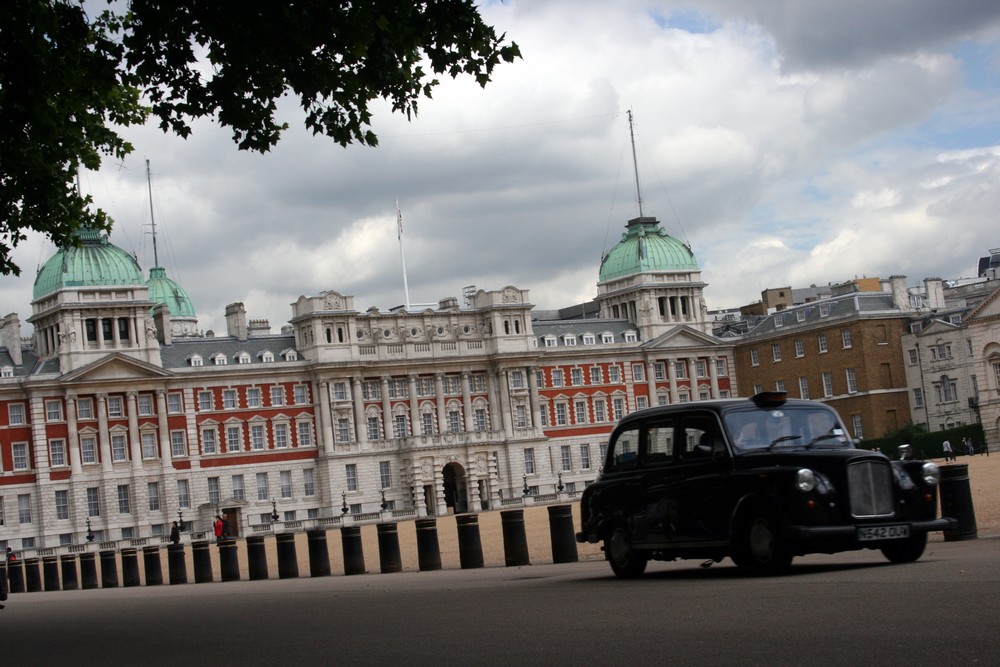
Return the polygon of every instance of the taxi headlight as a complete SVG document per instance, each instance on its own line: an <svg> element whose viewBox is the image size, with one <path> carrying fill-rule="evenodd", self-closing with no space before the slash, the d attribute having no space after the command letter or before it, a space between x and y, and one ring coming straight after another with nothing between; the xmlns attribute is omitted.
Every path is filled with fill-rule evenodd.
<svg viewBox="0 0 1000 667"><path fill-rule="evenodd" d="M940 480L940 471L939 466L934 463L928 462L923 465L922 470L923 481L928 485L937 485Z"/></svg>
<svg viewBox="0 0 1000 667"><path fill-rule="evenodd" d="M797 471L796 478L796 487L802 492L811 492L816 486L816 478L815 474L811 469L804 468Z"/></svg>

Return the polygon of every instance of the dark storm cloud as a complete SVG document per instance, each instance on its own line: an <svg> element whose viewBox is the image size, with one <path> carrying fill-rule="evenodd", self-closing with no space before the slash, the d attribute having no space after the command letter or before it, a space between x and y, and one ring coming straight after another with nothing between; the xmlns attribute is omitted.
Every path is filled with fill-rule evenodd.
<svg viewBox="0 0 1000 667"><path fill-rule="evenodd" d="M884 57L907 55L929 49L939 48L953 41L975 37L1000 27L1000 2L989 0L771 0L764 2L713 2L709 4L726 13L741 16L758 24L773 38L786 70L856 69Z"/></svg>

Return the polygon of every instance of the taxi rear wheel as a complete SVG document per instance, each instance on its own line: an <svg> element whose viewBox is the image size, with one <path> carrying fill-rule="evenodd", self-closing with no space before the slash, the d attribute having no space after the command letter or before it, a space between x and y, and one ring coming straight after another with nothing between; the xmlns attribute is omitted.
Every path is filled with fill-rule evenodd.
<svg viewBox="0 0 1000 667"><path fill-rule="evenodd" d="M898 540L882 547L881 550L883 554L890 562L897 563L907 563L916 561L921 557L925 549L927 541L927 533L922 533L903 540Z"/></svg>
<svg viewBox="0 0 1000 667"><path fill-rule="evenodd" d="M643 574L649 559L644 553L633 548L632 542L628 530L620 526L615 528L611 534L605 541L605 553L613 571L617 577L626 579L639 577Z"/></svg>
<svg viewBox="0 0 1000 667"><path fill-rule="evenodd" d="M792 560L792 555L782 537L778 523L771 515L762 513L749 516L742 524L742 528L734 546L732 556L733 560L738 566L761 572L775 572L787 569Z"/></svg>

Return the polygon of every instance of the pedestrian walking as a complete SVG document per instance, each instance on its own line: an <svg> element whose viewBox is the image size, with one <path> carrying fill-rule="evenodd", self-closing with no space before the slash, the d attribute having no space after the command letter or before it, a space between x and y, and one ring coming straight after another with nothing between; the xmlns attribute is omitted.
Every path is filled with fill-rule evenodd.
<svg viewBox="0 0 1000 667"><path fill-rule="evenodd" d="M942 442L942 447L944 454L945 461L947 462L955 459L955 458L951 443L947 439Z"/></svg>
<svg viewBox="0 0 1000 667"><path fill-rule="evenodd" d="M180 529L177 521L173 521L170 533L170 542L173 544L178 544L180 541Z"/></svg>
<svg viewBox="0 0 1000 667"><path fill-rule="evenodd" d="M217 515L213 524L213 529L215 537L217 542L221 542L223 537L223 522L221 517Z"/></svg>

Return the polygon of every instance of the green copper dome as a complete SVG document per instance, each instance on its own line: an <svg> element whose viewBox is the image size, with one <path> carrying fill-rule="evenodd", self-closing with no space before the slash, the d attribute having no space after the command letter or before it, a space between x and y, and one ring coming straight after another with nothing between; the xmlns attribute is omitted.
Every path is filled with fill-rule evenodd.
<svg viewBox="0 0 1000 667"><path fill-rule="evenodd" d="M194 318L196 315L193 303L185 290L176 282L168 277L164 268L160 267L152 267L150 271L150 276L146 283L148 290L148 296L150 300L167 305L171 317L189 317Z"/></svg>
<svg viewBox="0 0 1000 667"><path fill-rule="evenodd" d="M697 271L699 267L691 250L681 241L670 236L660 227L658 221L651 217L639 217L629 221L621 240L603 257L598 282L602 282L642 272L679 271Z"/></svg>
<svg viewBox="0 0 1000 667"><path fill-rule="evenodd" d="M122 249L110 243L106 234L90 229L80 232L81 246L61 249L49 259L37 274L33 289L33 299L38 299L65 287L80 286L109 286L140 285L144 283L142 273L134 257Z"/></svg>

